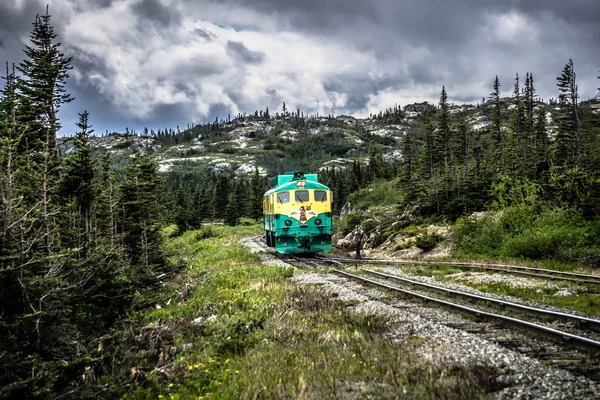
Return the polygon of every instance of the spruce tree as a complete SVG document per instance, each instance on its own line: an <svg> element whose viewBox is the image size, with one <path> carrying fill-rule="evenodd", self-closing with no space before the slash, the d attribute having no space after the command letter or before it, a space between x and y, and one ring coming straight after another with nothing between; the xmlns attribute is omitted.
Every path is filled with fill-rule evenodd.
<svg viewBox="0 0 600 400"><path fill-rule="evenodd" d="M76 134L74 141L74 146L72 154L64 160L64 165L62 169L60 184L60 193L68 202L72 201L75 208L77 230L82 232L84 236L78 235L78 240L77 247L82 249L84 256L89 246L90 234L92 230L92 203L96 194L93 182L94 178L94 167L91 152L91 148L89 136L93 131L88 123L89 113L85 111L79 114L79 122L76 124L79 130Z"/></svg>
<svg viewBox="0 0 600 400"><path fill-rule="evenodd" d="M558 131L555 142L554 161L559 164L564 164L578 166L581 148L579 127L580 123L579 119L578 90L574 68L573 60L569 58L569 61L562 70L561 74L557 79L557 85L560 93L558 99L561 110L560 113Z"/></svg>
<svg viewBox="0 0 600 400"><path fill-rule="evenodd" d="M536 155L536 175L538 176L548 168L548 135L546 129L546 112L542 106L540 106L534 126L535 145Z"/></svg>
<svg viewBox="0 0 600 400"><path fill-rule="evenodd" d="M126 169L124 180L119 186L122 227L124 248L132 264L140 264L147 268L156 265L162 264L163 258L159 248L163 238L160 234L161 222L163 218L163 207L159 200L159 191L161 187L161 179L158 174L158 164L146 154L140 154L136 150Z"/></svg>
<svg viewBox="0 0 600 400"><path fill-rule="evenodd" d="M258 220L262 219L263 215L263 210L262 206L264 193L266 192L266 187L262 178L259 173L258 166L256 166L252 177L250 183L250 197L249 216L254 219Z"/></svg>
<svg viewBox="0 0 600 400"><path fill-rule="evenodd" d="M410 187L413 182L414 156L414 152L413 139L410 131L405 131L403 136L401 152L402 156L401 167L401 181L407 183Z"/></svg>
<svg viewBox="0 0 600 400"><path fill-rule="evenodd" d="M497 75L493 84L493 91L490 95L490 99L492 100L492 138L493 146L491 150L492 166L492 174L494 179L495 179L499 171L502 171L501 160L504 160L505 146L505 142L501 127L501 111L500 88L500 83Z"/></svg>
<svg viewBox="0 0 600 400"><path fill-rule="evenodd" d="M23 122L28 122L30 127L24 139L29 146L35 146L39 143L44 143L38 150L50 149L50 160L55 160L58 155L56 143L56 134L61 127L58 114L62 105L72 101L73 97L66 91L65 87L72 61L72 57L66 57L61 50L54 28L50 24L51 17L47 6L45 15L36 17L30 37L31 45L26 46L25 53L26 59L18 65L18 69L21 73L19 80L19 91L26 100L24 109Z"/></svg>

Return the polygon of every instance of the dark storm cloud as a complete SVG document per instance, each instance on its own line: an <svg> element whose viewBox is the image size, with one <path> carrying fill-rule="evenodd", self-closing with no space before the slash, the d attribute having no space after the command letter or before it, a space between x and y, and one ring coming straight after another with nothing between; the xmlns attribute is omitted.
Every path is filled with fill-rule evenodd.
<svg viewBox="0 0 600 400"><path fill-rule="evenodd" d="M181 15L172 7L164 5L160 0L141 0L133 6L133 10L145 19L157 22L164 26L168 26L175 23L180 23Z"/></svg>
<svg viewBox="0 0 600 400"><path fill-rule="evenodd" d="M323 83L323 87L327 92L346 95L346 100L344 104L336 104L336 108L345 110L348 113L354 113L364 109L369 102L372 96L376 96L381 91L392 88L396 85L400 85L402 82L391 77L372 79L365 77L348 74L336 74L327 78Z"/></svg>
<svg viewBox="0 0 600 400"><path fill-rule="evenodd" d="M126 0L52 0L50 10L52 20L67 55L73 55L74 79L70 84L78 101L62 108L70 120L76 121L77 111L88 108L98 131L104 131L103 123L115 130L155 123L162 128L177 121L181 125L192 119L213 120L214 116L280 106L283 100L290 106L313 111L317 109L367 115L376 108L406 103L402 97L436 101L444 84L452 101L479 101L491 91L493 76L500 75L502 95L510 95L515 72L534 71L539 96L547 98L556 96L555 78L570 57L574 58L582 97L593 96L598 86L600 27L600 6L597 0L372 0ZM35 15L44 13L46 1L41 0L0 0L0 63L23 60L23 49ZM317 57L324 47L327 57ZM309 56L294 58L297 53Z"/></svg>
<svg viewBox="0 0 600 400"><path fill-rule="evenodd" d="M21 37L26 36L30 31L36 15L43 13L46 9L36 0L26 0L21 8L14 7L8 2L0 2L0 39L2 43L0 47L0 59L3 65L5 61L18 63L22 58L23 43L21 41Z"/></svg>
<svg viewBox="0 0 600 400"><path fill-rule="evenodd" d="M199 36L207 40L211 40L213 39L213 35L210 33L206 31L199 28L195 30L195 33Z"/></svg>
<svg viewBox="0 0 600 400"><path fill-rule="evenodd" d="M217 117L220 118L225 118L229 113L230 115L230 108L226 105L221 103L212 104L208 112L208 117L212 120Z"/></svg>
<svg viewBox="0 0 600 400"><path fill-rule="evenodd" d="M227 50L229 54L235 57L240 59L246 63L255 64L262 62L264 59L264 53L249 50L244 44L240 42L236 42L228 41L227 46Z"/></svg>
<svg viewBox="0 0 600 400"><path fill-rule="evenodd" d="M71 64L74 70L78 71L82 74L82 78L83 83L88 82L88 77L92 75L98 75L107 79L113 74L106 64L104 59L93 54L90 54L79 49L72 49L69 55L73 57Z"/></svg>

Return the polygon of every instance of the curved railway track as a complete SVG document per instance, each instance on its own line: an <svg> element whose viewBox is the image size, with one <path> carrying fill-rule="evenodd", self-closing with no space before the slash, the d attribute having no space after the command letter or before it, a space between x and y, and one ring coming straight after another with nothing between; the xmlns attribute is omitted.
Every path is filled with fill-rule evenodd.
<svg viewBox="0 0 600 400"><path fill-rule="evenodd" d="M600 320L538 308L458 291L360 268L360 272L384 279L422 288L428 291L440 292L445 296L459 297L478 303L484 302L505 311L513 311L520 316L510 316L473 307L433 296L427 293L419 292L365 277L340 269L345 263L334 259L322 258L310 259L293 256L286 256L280 258L300 269L326 269L340 276L363 284L380 288L392 293L399 294L409 299L450 310L457 313L471 315L474 319L461 324L449 326L476 334L480 334L504 346L527 354L548 364L557 366L596 381L600 381L600 341L597 334L588 337L587 333L600 330ZM522 314L533 316L546 322L553 320L564 322L577 327L579 332L576 334L521 318ZM522 336L516 335L522 339L506 339L506 332L516 331L534 333L538 339L532 341L538 345L531 346L532 338L528 335ZM337 267L332 269L325 262L334 263ZM546 340L550 340L555 345L550 345Z"/></svg>
<svg viewBox="0 0 600 400"><path fill-rule="evenodd" d="M318 257L321 259L344 264L369 264L392 265L445 265L468 269L475 269L485 271L499 272L557 281L575 282L581 284L587 284L600 285L600 275L583 274L546 269L518 266L512 265L479 263L457 262L438 262L403 260L387 260L359 259L327 257Z"/></svg>

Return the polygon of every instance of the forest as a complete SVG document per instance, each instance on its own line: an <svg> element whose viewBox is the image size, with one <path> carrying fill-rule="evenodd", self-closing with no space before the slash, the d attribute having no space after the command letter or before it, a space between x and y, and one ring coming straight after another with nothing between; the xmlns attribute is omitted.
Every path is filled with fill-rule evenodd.
<svg viewBox="0 0 600 400"><path fill-rule="evenodd" d="M131 318L154 305L163 295L164 283L175 277L184 266L167 260L164 227L176 225L173 237L215 220L233 226L260 220L262 195L270 183L257 169L246 178L212 171L159 173L158 164L151 152L134 150L126 165L116 166L109 152L93 149L89 141L94 131L86 111L80 113L71 153L62 155L57 142L61 106L75 100L66 90L72 59L63 54L48 13L35 19L23 62L6 65L0 102L0 398L43 398L60 395L77 397L114 396L130 389L132 356L126 349L134 342ZM384 200L401 208L418 206L422 216L456 222L457 245L464 253L482 256L536 259L548 258L600 267L600 102L594 99L580 103L574 63L570 59L556 79L558 98L546 104L536 97L533 74L527 72L523 87L517 74L511 96L503 97L497 76L487 99L476 107L493 122L488 128L477 131L470 129L462 113L450 113L445 87L437 106L429 105L402 137L400 162L389 162L384 156L380 138L361 131L368 147L347 169L328 168L320 172L320 180L332 188L337 211L348 201L359 205L366 190L388 190ZM316 168L321 157L346 154L345 144L333 131L310 144L265 137L266 147L295 155L302 144L306 156L289 162L302 168ZM182 132L169 129L147 132L163 145L188 142L202 133L209 140L222 136L228 119L190 127ZM263 111L235 118L249 120L283 119L287 125L302 130L318 123L316 117L284 108L282 114ZM371 116L373 123L395 124L406 112L396 107ZM487 210L501 211L499 219L486 218L472 222L470 213ZM547 112L558 116L557 130L547 129ZM112 381L110 390L98 383ZM362 202L365 209L379 204Z"/></svg>

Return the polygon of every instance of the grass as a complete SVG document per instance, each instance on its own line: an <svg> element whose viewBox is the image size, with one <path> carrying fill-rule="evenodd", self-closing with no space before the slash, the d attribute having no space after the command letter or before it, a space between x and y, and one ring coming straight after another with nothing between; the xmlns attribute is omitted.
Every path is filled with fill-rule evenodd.
<svg viewBox="0 0 600 400"><path fill-rule="evenodd" d="M186 271L175 281L168 284L173 293L170 302L144 316L147 330L162 332L157 348L148 350L145 377L128 398L194 399L317 398L418 398L436 399L486 398L486 393L498 389L497 371L481 366L463 366L425 362L419 353L428 340L415 336L399 344L386 338L386 332L403 327L383 316L358 314L352 310L354 303L338 301L327 295L317 286L301 286L288 279L295 273L288 267L262 265L257 256L238 243L241 237L260 233L260 226L227 227L213 226L168 239L168 248L172 254L170 262L186 265Z"/></svg>
<svg viewBox="0 0 600 400"><path fill-rule="evenodd" d="M485 293L491 293L511 296L525 299L561 308L582 312L591 315L600 315L600 295L592 293L581 293L563 297L559 296L555 296L555 293L564 288L568 288L572 285L567 285L557 288L543 288L535 289L514 287L505 283L474 283L455 280L460 283L479 290Z"/></svg>
<svg viewBox="0 0 600 400"><path fill-rule="evenodd" d="M477 270L471 271L452 266L440 264L433 264L424 266L414 266L402 267L402 271L407 274L421 276L430 276L442 282L456 282L476 289L486 293L498 294L516 297L570 310L578 311L592 315L600 315L600 297L597 293L599 289L597 285L579 285L586 287L590 292L581 293L563 297L554 295L560 290L567 289L575 285L571 283L549 281L554 287L525 288L512 286L506 283L499 282L481 283L475 283L462 279L466 275L461 275L457 277L453 274L461 273L470 274L470 272L481 272ZM567 265L557 264L555 269L562 267L563 269L572 267L572 265Z"/></svg>

